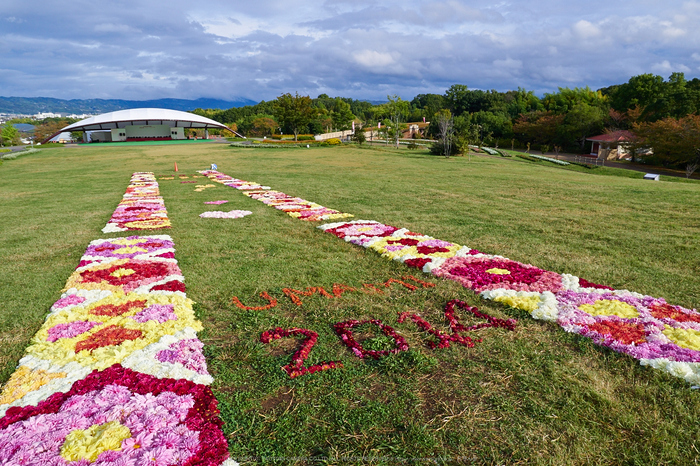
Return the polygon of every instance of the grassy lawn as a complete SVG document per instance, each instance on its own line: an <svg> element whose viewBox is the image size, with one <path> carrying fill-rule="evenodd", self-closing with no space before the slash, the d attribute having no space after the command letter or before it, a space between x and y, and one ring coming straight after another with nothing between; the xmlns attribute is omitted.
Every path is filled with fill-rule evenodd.
<svg viewBox="0 0 700 466"><path fill-rule="evenodd" d="M232 456L243 464L391 464L427 461L443 464L694 464L700 456L699 393L683 381L565 332L556 325L533 320L525 313L483 300L456 283L431 277L343 241L314 227L319 222L302 222L222 185L195 193L194 185L176 180L158 180L170 219L179 263L204 330L201 335ZM222 172L370 220L375 220L555 271L574 274L592 281L660 297L689 308L700 308L700 182L649 182L603 170L569 169L511 158L483 157L445 159L406 149L342 147L331 148L247 149L200 145L87 147L46 149L0 165L0 383L6 382L91 239L130 235L100 233L118 203L134 171L153 171L157 176L172 175L175 161L184 176L215 163ZM495 317L519 319L515 331L489 327L474 333L480 340L472 349L457 345L435 350L426 347L431 338L410 322L398 323L399 312L417 311L437 328L448 329L442 310L451 299L460 299ZM341 343L331 327L336 321L374 319L390 325L406 338L410 350L376 360L360 360ZM319 334L306 364L339 360L344 367L291 379L281 370L303 339L289 337L265 345L259 341L262 332L277 327L303 327ZM298 306L283 294L283 289L322 286L330 292L335 282L357 288L409 275L434 283L435 287L412 290L396 284L382 293L348 292L337 298L309 296ZM394 342L370 324L354 332L367 349L390 349ZM234 220L198 218L204 210L251 210L253 215ZM267 310L244 310L232 304L233 295L249 306L265 306L261 291L279 300L277 306ZM202 204L212 200L230 200L220 207ZM478 322L461 312L465 324Z"/></svg>

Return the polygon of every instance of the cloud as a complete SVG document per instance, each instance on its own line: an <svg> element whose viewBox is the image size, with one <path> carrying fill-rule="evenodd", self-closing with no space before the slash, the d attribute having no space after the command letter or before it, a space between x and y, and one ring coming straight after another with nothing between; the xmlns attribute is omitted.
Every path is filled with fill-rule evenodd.
<svg viewBox="0 0 700 466"><path fill-rule="evenodd" d="M384 52L379 52L371 50L362 50L364 51L353 53L353 56L356 62L363 66L370 68L378 67L382 68L395 63L395 61L391 54Z"/></svg>
<svg viewBox="0 0 700 466"><path fill-rule="evenodd" d="M573 29L575 35L584 40L601 37L602 33L601 29L597 26L585 20L580 20L574 24Z"/></svg>
<svg viewBox="0 0 700 466"><path fill-rule="evenodd" d="M651 72L667 76L673 71L698 74L700 41L700 3L671 0L662 3L649 0L622 4L599 0L493 2L484 0L372 1L331 0L306 2L292 8L281 0L232 3L223 0L140 2L134 0L96 5L77 0L21 2L9 0L0 4L2 60L0 67L0 88L3 94L71 98L119 98L202 97L272 99L285 92L338 95L379 100L394 92L408 99L420 93L443 93L451 84L462 83L472 88L507 90L524 87L539 93L556 91L559 86L588 86L595 88L626 82L632 75Z"/></svg>
<svg viewBox="0 0 700 466"><path fill-rule="evenodd" d="M124 24L102 23L103 24L98 24L93 27L96 32L109 32L126 33L134 31L130 26Z"/></svg>
<svg viewBox="0 0 700 466"><path fill-rule="evenodd" d="M656 63L651 66L651 70L657 73L661 73L663 75L669 75L673 72L682 72L686 73L692 70L686 66L682 64L672 64L667 60L663 60L662 62Z"/></svg>

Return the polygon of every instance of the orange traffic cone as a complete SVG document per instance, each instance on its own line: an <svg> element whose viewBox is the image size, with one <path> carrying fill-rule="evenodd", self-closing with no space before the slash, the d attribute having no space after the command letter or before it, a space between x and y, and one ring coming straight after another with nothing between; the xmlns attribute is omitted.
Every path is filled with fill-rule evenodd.
<svg viewBox="0 0 700 466"><path fill-rule="evenodd" d="M178 172L178 169L176 161L174 164L174 171L177 172Z"/></svg>

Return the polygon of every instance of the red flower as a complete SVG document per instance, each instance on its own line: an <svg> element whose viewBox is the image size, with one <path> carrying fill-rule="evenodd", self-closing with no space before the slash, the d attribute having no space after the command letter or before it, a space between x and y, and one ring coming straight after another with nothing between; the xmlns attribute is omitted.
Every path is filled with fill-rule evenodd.
<svg viewBox="0 0 700 466"><path fill-rule="evenodd" d="M172 280L163 284L152 287L149 291L168 291L175 292L177 291L185 293L186 291L185 285L183 282L176 280Z"/></svg>
<svg viewBox="0 0 700 466"><path fill-rule="evenodd" d="M306 337L300 348L295 352L290 363L281 368L292 378L311 373L332 369L338 367L342 367L342 363L338 361L324 362L307 367L304 367L304 362L308 357L319 336L316 332L306 329L295 328L289 329L283 329L278 327L272 330L263 332L260 337L260 341L267 344L276 339L298 335L302 335Z"/></svg>
<svg viewBox="0 0 700 466"><path fill-rule="evenodd" d="M584 279L579 277L579 286L582 287L589 288L604 289L613 290L613 288L605 285L602 285L590 282Z"/></svg>
<svg viewBox="0 0 700 466"><path fill-rule="evenodd" d="M428 263L432 261L432 259L428 258L414 258L412 259L408 259L404 261L404 264L410 267L415 267L421 269Z"/></svg>
<svg viewBox="0 0 700 466"><path fill-rule="evenodd" d="M364 321L350 320L334 324L334 329L345 345L349 347L358 357L363 358L367 356L378 359L391 353L397 353L400 351L406 351L408 347L407 341L391 327L383 323L378 318ZM362 345L355 340L351 329L368 323L377 325L384 334L394 339L396 347L390 350L365 350Z"/></svg>
<svg viewBox="0 0 700 466"><path fill-rule="evenodd" d="M401 238L403 239L393 240L387 240L387 244L401 244L405 246L415 246L419 244L420 242L419 240L408 238Z"/></svg>
<svg viewBox="0 0 700 466"><path fill-rule="evenodd" d="M76 344L75 351L77 353L83 350L91 352L95 349L102 347L118 345L126 341L139 339L143 334L139 329L128 329L115 325L111 325L101 329L88 337L87 339L80 341Z"/></svg>
<svg viewBox="0 0 700 466"><path fill-rule="evenodd" d="M150 394L156 396L164 392L172 392L179 396L191 395L194 403L183 422L189 429L199 432L199 443L195 455L189 458L186 464L214 466L219 465L229 457L227 442L221 430L222 422L219 417L217 402L210 388L184 379L158 378L131 370L116 364L101 372L95 370L85 378L74 383L66 393L57 392L35 406L11 407L0 420L0 429L4 429L11 424L27 420L37 415L58 413L64 403L77 395L83 395L87 393L102 390L109 385L118 385L126 387L132 392L143 395Z"/></svg>
<svg viewBox="0 0 700 466"><path fill-rule="evenodd" d="M133 308L144 309L147 300L136 300L134 301L128 301L120 305L110 304L94 307L96 308L91 309L90 314L94 315L107 316L113 317L121 315L128 312Z"/></svg>
<svg viewBox="0 0 700 466"><path fill-rule="evenodd" d="M700 323L700 314L691 311L685 312L673 306L666 303L660 304L653 304L650 308L652 316L658 319L669 318L677 321L678 322L693 322Z"/></svg>
<svg viewBox="0 0 700 466"><path fill-rule="evenodd" d="M602 321L586 327L591 331L597 332L602 335L606 335L627 345L634 343L635 344L640 344L646 342L644 326L641 323L633 324L620 321Z"/></svg>
<svg viewBox="0 0 700 466"><path fill-rule="evenodd" d="M417 252L421 254L428 255L440 252L449 252L449 249L442 247L420 246L417 247Z"/></svg>

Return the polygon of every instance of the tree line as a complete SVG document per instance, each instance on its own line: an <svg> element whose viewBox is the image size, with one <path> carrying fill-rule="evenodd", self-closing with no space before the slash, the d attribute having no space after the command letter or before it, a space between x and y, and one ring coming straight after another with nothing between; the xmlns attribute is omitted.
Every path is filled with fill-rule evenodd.
<svg viewBox="0 0 700 466"><path fill-rule="evenodd" d="M227 110L196 109L195 113L208 117L232 127L244 135L261 137L276 134L316 134L350 129L352 125L368 128L384 125L390 131L404 122L431 122L425 137L438 140L434 153L445 153L445 141L449 140L449 154L457 153L467 144L515 148L529 148L546 152L552 150L582 153L591 150L585 139L607 132L627 130L635 134L634 148L651 147L641 161L668 166L680 166L699 159L700 150L700 79L686 80L684 73L674 73L666 80L658 75L644 74L633 77L626 83L595 90L588 88L559 88L557 92L547 93L540 97L523 88L507 91L469 89L465 84L454 84L442 94L419 94L408 102L392 95L388 102L380 104L324 94L314 97L285 94L274 100Z"/></svg>

